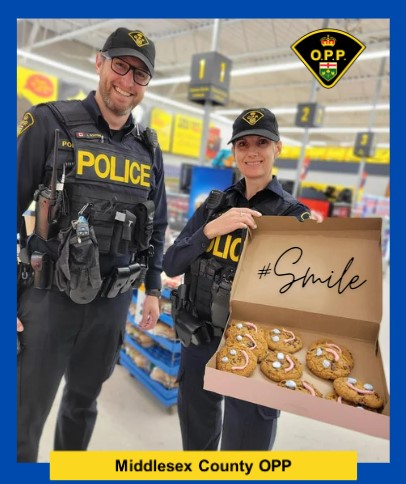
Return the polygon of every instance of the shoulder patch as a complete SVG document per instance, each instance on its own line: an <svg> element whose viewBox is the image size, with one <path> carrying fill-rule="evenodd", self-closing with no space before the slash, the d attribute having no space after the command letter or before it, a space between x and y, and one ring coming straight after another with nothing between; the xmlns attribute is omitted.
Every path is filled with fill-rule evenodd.
<svg viewBox="0 0 406 484"><path fill-rule="evenodd" d="M34 124L34 119L31 113L25 113L25 114L17 129L17 136L21 136L20 135Z"/></svg>

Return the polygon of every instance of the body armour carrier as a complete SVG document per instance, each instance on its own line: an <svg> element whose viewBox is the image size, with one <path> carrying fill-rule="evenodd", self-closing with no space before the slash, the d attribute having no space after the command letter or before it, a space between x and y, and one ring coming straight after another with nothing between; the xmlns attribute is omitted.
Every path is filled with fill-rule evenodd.
<svg viewBox="0 0 406 484"><path fill-rule="evenodd" d="M185 347L191 343L196 345L210 341L213 336L221 336L228 319L231 288L235 273L242 249L244 230L238 230L232 233L219 236L211 240L206 252L196 259L184 276L184 283L176 290L172 291L172 315L175 322L175 330ZM251 208L259 211L265 215L290 215L299 202L288 194L283 198L275 194L275 197L268 197ZM235 193L231 189L224 192L212 191L208 197L206 224L210 221L236 205L234 197ZM212 198L213 192L218 193Z"/></svg>
<svg viewBox="0 0 406 484"><path fill-rule="evenodd" d="M120 255L147 250L152 232L154 204L147 198L155 182L152 170L156 140L151 136L154 132L148 128L140 133L137 127L117 144L113 141L105 142L105 137L96 127L94 121L80 101L59 101L46 104L65 129L68 139L61 135L58 145L58 172L63 195L58 225L60 229L65 230L81 216L85 216L94 231L100 254ZM46 164L49 173L53 152L51 152ZM141 142L135 144L134 138Z"/></svg>
<svg viewBox="0 0 406 484"><path fill-rule="evenodd" d="M153 169L154 154L157 142L148 128L140 134L137 127L118 142L108 139L96 128L95 123L80 101L60 101L45 104L60 122L61 129L55 131L54 147L45 163L46 185L40 185L34 197L36 201L36 228L34 232L38 238L52 243L58 242L58 253L55 263L48 253L33 251L29 259L34 273L34 288L49 289L56 287L67 294L71 300L79 304L87 304L97 296L112 298L134 287L138 287L144 280L148 265L148 257L152 255L152 248L149 244L153 232L154 204L148 197L155 184ZM114 267L110 274L102 279L99 264L99 254L108 254L113 257L128 256L129 266Z"/></svg>

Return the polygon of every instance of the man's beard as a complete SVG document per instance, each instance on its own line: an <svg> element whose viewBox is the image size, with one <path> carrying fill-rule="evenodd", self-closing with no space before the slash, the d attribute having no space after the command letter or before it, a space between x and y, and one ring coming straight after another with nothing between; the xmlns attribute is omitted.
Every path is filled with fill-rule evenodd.
<svg viewBox="0 0 406 484"><path fill-rule="evenodd" d="M108 89L104 89L100 85L100 93L102 98L105 105L114 115L119 116L128 116L136 106L137 106L138 102L134 101L128 106L124 108L118 107L111 99L110 94ZM113 90L113 87L110 88Z"/></svg>
<svg viewBox="0 0 406 484"><path fill-rule="evenodd" d="M125 108L118 108L111 100L108 94L102 94L102 98L104 102L106 107L114 114L118 116L122 116L129 115L135 107L137 103L132 104L129 106Z"/></svg>

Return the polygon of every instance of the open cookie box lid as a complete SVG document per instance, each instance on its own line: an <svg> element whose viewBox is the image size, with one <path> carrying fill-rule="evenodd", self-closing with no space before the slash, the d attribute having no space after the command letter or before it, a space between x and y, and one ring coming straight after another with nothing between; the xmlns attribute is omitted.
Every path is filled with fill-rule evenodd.
<svg viewBox="0 0 406 484"><path fill-rule="evenodd" d="M257 221L258 228L248 234L234 281L231 296L231 315L245 320L267 321L267 313L272 312L272 324L281 321L286 326L370 341L377 341L382 313L382 296L381 218L329 218L321 223L310 221L300 222L295 217L261 216Z"/></svg>

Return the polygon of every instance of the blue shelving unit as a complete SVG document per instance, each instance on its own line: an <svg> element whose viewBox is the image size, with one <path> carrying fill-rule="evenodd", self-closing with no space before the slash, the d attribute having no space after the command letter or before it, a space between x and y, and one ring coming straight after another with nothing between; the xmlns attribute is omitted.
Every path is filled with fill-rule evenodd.
<svg viewBox="0 0 406 484"><path fill-rule="evenodd" d="M134 377L141 383L145 386L145 388L151 392L165 407L169 407L175 405L177 401L177 388L172 389L168 389L158 382L151 379L148 373L136 366L130 357L126 354L124 350L120 350L120 362L130 373Z"/></svg>
<svg viewBox="0 0 406 484"><path fill-rule="evenodd" d="M178 373L179 368L181 345L180 341L173 341L149 332L145 332L156 344L153 346L145 348L138 343L128 334L125 335L125 342L150 361L152 365L160 368L172 377L176 377ZM130 373L134 377L148 389L165 407L169 408L176 405L178 389L176 388L169 389L160 383L150 378L150 376L148 372L138 367L123 348L120 352L120 364L126 368ZM167 314L161 314L159 320L168 326L173 327L173 322L171 316ZM139 330L142 331L135 321L134 316L128 313L127 320ZM162 298L170 299L170 290L162 290ZM132 302L137 303L136 291L134 291Z"/></svg>

